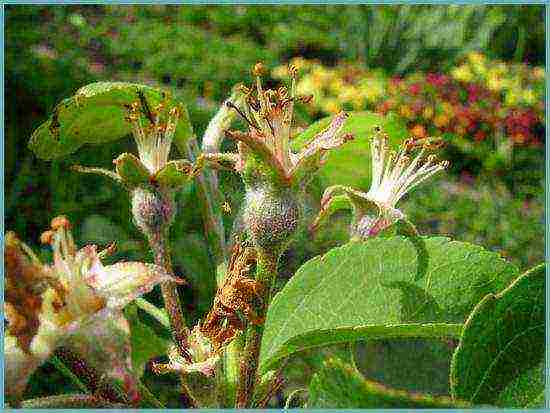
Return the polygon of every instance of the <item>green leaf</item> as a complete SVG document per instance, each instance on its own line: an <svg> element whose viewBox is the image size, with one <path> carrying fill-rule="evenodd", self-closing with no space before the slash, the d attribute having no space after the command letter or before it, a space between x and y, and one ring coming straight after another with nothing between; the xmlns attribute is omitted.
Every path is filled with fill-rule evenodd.
<svg viewBox="0 0 550 413"><path fill-rule="evenodd" d="M362 374L351 366L335 358L325 360L324 365L320 372L315 375L310 383L309 390L308 408L405 408L463 408L470 407L468 403L454 401L447 397L435 397L427 394L411 393L401 390L392 389L374 381L365 379Z"/></svg>
<svg viewBox="0 0 550 413"><path fill-rule="evenodd" d="M500 394L496 402L496 406L512 408L543 408L545 400L545 371L544 364L542 361L537 367L527 371L517 378L512 381Z"/></svg>
<svg viewBox="0 0 550 413"><path fill-rule="evenodd" d="M315 258L303 265L281 291L274 297L268 312L261 352L261 367L264 372L276 361L293 353L311 347L362 339L404 337L459 337L461 324L479 300L489 293L502 290L517 274L517 269L500 258L498 254L489 252L478 246L450 240L442 237L424 238L429 261L417 260L417 250L408 239L402 237L374 238L365 242L350 243ZM425 266L425 273L418 274L418 265Z"/></svg>
<svg viewBox="0 0 550 413"><path fill-rule="evenodd" d="M343 133L350 133L354 134L354 140L347 143L341 147L328 153L326 162L317 174L318 174L322 188L332 185L338 184L352 186L356 188L368 188L371 180L370 153L370 142L375 126L380 126L390 135L390 145L396 146L407 137L407 128L393 116L384 117L370 112L351 112L343 128ZM328 117L317 122L312 125L292 141L293 149L297 151L313 138L316 134L328 126L332 118Z"/></svg>
<svg viewBox="0 0 550 413"><path fill-rule="evenodd" d="M215 270L208 252L208 245L203 234L196 232L190 232L175 239L172 245L172 250L177 253L173 255L175 269L181 271L180 275L187 279L194 290L194 295L197 300L195 304L199 315L205 314L210 310L216 290L216 279Z"/></svg>
<svg viewBox="0 0 550 413"><path fill-rule="evenodd" d="M152 358L165 355L169 342L168 340L160 337L155 333L153 329L146 324L139 318L137 305L130 305L125 308L125 315L130 324L132 352L132 363L134 371L138 378L142 377L146 365Z"/></svg>
<svg viewBox="0 0 550 413"><path fill-rule="evenodd" d="M545 265L541 264L517 278L510 286L500 293L487 295L475 308L465 324L464 332L451 364L451 387L453 396L477 403L493 404L510 383L538 365L544 359L545 343Z"/></svg>
<svg viewBox="0 0 550 413"><path fill-rule="evenodd" d="M29 146L38 157L47 160L58 158L74 152L84 144L96 144L110 142L124 137L131 132L130 124L125 120L126 114L125 106L139 100L139 93L142 93L150 106L156 106L167 96L165 92L145 85L120 82L97 82L85 86L78 90L75 95L60 102L54 109L50 118L36 129L30 139ZM187 140L192 133L187 111L183 109L183 114L180 119L174 137L174 141L177 145Z"/></svg>

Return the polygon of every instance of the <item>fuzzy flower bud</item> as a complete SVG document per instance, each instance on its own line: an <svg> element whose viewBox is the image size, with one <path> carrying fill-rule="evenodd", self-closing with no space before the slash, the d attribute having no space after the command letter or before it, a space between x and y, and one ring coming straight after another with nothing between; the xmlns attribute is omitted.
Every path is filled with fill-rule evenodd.
<svg viewBox="0 0 550 413"><path fill-rule="evenodd" d="M298 227L302 214L300 195L311 176L324 160L327 151L339 147L353 137L342 132L347 115L342 112L335 116L327 128L319 133L296 155L290 148L292 119L295 103L308 103L312 97L301 97L296 95L296 79L297 71L292 67L290 71L290 88L282 86L276 90L264 89L260 76L266 73L264 65L258 62L252 71L256 79L255 89L241 88L245 96L238 106L231 102L226 103L235 110L248 125L248 132L226 131L226 136L237 142L238 154L206 154L201 158L218 166L230 164L242 176L246 192L244 211L244 222L255 246L270 254L277 254L283 251Z"/></svg>

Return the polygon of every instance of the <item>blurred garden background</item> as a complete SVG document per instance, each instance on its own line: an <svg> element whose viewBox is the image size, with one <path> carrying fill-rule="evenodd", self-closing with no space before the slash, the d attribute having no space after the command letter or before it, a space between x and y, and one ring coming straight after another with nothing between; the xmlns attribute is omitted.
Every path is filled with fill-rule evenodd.
<svg viewBox="0 0 550 413"><path fill-rule="evenodd" d="M131 223L127 195L101 177L77 175L68 168L73 164L112 167L112 159L121 152L134 150L131 139L103 146L87 146L65 159L49 162L38 160L26 146L32 131L47 119L55 105L84 85L95 81L118 80L142 83L169 89L186 104L196 133L199 137L235 83L251 83L250 68L259 60L271 69L267 82L271 87L286 79L287 64L292 63L299 69L298 92L315 95L311 105L298 109L297 130L340 110L370 111L386 117L403 136L442 136L447 143L442 157L451 161L451 169L432 183L418 187L401 205L422 234L437 234L482 245L525 270L544 258L545 35L543 6L529 5L497 6L382 6L360 5L338 6L159 6L14 6L5 7L5 229L15 231L38 251L40 234L53 216L64 213L74 222L77 241L104 245L117 238L119 259L150 259L143 239ZM209 308L215 288L215 270L204 239L200 211L193 207L194 188L190 186L180 193L180 210L172 233L174 261L179 272L191 279L191 285L182 289L190 318L197 318ZM289 274L306 259L342 242L349 216L342 215L340 236L301 236L305 247L291 249L286 258ZM242 193L238 179L223 173L221 184L231 210L225 217L228 229L238 213ZM50 394L48 381L36 379L31 394ZM312 196L317 198L322 188L313 183ZM301 359L306 371L311 355ZM400 377L402 387L407 388L407 377Z"/></svg>

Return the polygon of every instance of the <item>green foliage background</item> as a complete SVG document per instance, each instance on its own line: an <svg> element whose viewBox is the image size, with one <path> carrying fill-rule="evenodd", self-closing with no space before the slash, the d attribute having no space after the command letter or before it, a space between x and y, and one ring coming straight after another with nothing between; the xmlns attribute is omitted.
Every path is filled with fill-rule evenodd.
<svg viewBox="0 0 550 413"><path fill-rule="evenodd" d="M38 238L53 216L64 213L75 223L75 237L80 243L93 242L104 245L117 237L119 249L115 259L151 259L140 234L131 223L127 195L99 176L81 176L68 169L73 163L111 168L114 155L135 149L130 139L101 146L87 146L63 160L48 162L39 160L26 148L30 135L61 99L69 96L86 83L103 80L123 80L168 88L187 105L198 137L235 83L250 83L250 67L260 59L271 69L296 56L318 59L328 67L349 60L373 68L379 68L390 76L421 70L446 72L470 51L480 51L494 59L544 65L544 6L261 6L113 6L18 6L5 7L5 226L38 250ZM468 184L452 173L420 188L404 202L404 208L421 232L448 235L458 240L474 242L496 251L523 269L543 259L543 218L543 153L539 150L518 151L504 176L489 174L470 177ZM199 212L191 206L195 188L189 187L179 195L179 210L172 234L176 270L190 278L192 286L182 289L188 311L195 320L208 310L215 287L213 264L207 252ZM285 258L285 274L291 275L303 261L336 244L320 239L301 248L293 247ZM238 212L241 186L234 177L222 175L222 182L233 212L226 217L227 229ZM46 364L27 390L34 396L54 393L43 373L54 374L55 370ZM315 350L294 363L297 371L288 373L289 380L306 381L303 366L319 365ZM335 233L344 231L349 218L343 215L335 221ZM315 121L303 110L296 119L301 126ZM450 161L459 165L468 163L468 157L461 153Z"/></svg>

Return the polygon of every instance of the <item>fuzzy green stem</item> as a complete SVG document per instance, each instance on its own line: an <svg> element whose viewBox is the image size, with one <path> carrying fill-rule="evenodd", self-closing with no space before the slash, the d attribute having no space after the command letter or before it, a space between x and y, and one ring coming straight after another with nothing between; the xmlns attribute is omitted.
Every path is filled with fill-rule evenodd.
<svg viewBox="0 0 550 413"><path fill-rule="evenodd" d="M257 375L261 342L263 334L264 327L263 323L259 325L250 324L247 330L245 343L240 364L239 382L237 388L235 408L242 408L251 407L255 387L258 381ZM258 251L258 258L257 265L256 280L263 285L264 294L262 298L262 302L257 310L258 317L265 319L271 296L273 282L276 278L277 274L277 266L279 254L269 255L264 252Z"/></svg>
<svg viewBox="0 0 550 413"><path fill-rule="evenodd" d="M148 403L151 407L157 408L164 409L165 407L151 392L147 386L139 380L138 379L138 383L139 391L143 401L144 402Z"/></svg>
<svg viewBox="0 0 550 413"><path fill-rule="evenodd" d="M187 350L188 346L187 341L188 332L182 310L177 290L177 284L173 281L167 281L160 284L165 307L170 323L171 332L176 346L181 355L191 361ZM155 258L155 264L165 269L168 274L174 275L170 256L170 252L166 240L166 231L160 231L160 233L154 233L149 236L149 243Z"/></svg>
<svg viewBox="0 0 550 413"><path fill-rule="evenodd" d="M222 216L221 206L223 201L223 197L217 186L217 182L212 176L212 171L205 168L200 175L196 176L197 188L197 193L203 218L203 223L206 237L208 241L209 249L216 266L221 264L227 262L227 255L225 233ZM195 138L190 138L186 143L184 152L191 162L195 161L200 151Z"/></svg>
<svg viewBox="0 0 550 413"><path fill-rule="evenodd" d="M161 283L161 290L164 302L164 306L169 318L171 331L173 339L180 355L184 357L191 362L191 358L188 352L188 331L183 314L177 290L177 284L171 281ZM164 268L167 273L173 276L174 274L167 241L167 236L168 228L155 233L151 233L148 237L149 243L155 258L155 264ZM192 404L195 404L195 400L189 390L185 376L181 373L180 378L182 391L188 398Z"/></svg>

